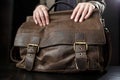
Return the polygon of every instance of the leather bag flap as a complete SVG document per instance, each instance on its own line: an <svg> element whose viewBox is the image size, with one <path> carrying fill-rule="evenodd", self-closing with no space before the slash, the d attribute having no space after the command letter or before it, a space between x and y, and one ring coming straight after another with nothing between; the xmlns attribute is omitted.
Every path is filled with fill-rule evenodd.
<svg viewBox="0 0 120 80"><path fill-rule="evenodd" d="M45 47L55 45L72 45L77 41L79 42L84 41L89 45L102 45L106 43L105 35L104 31L104 27L101 21L101 17L98 11L94 11L94 14L88 19L87 19L81 23L77 23L70 19L70 14L71 16L72 11L60 11L56 12L50 13L50 21L51 21L49 25L45 27L40 27L40 26L35 24L32 18L32 16L27 17L27 21L22 24L18 30L15 38L14 45L14 46L18 46L25 47L29 44L40 44L40 47Z"/></svg>

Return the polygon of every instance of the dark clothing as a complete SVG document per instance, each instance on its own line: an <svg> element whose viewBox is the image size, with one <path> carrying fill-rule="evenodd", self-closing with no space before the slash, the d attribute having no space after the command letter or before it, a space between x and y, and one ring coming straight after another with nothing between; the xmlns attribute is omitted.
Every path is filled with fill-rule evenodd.
<svg viewBox="0 0 120 80"><path fill-rule="evenodd" d="M64 4L57 4L56 9L55 7L55 11L59 11L68 10L72 10L72 8ZM56 2L60 1L65 2L73 6L74 7L77 5L76 0L56 0Z"/></svg>
<svg viewBox="0 0 120 80"><path fill-rule="evenodd" d="M99 11L100 13L104 13L103 12L106 6L105 0L78 0L74 0L75 1L76 1L77 4L83 2L89 2L93 4ZM55 3L55 0L40 0L40 4L42 5L46 5L49 9L51 6L52 5ZM63 0L61 1L66 1L69 2L67 0ZM74 1L73 0L68 0L71 2L72 1ZM59 9L61 9L60 7ZM73 4L74 4L74 3L73 2Z"/></svg>

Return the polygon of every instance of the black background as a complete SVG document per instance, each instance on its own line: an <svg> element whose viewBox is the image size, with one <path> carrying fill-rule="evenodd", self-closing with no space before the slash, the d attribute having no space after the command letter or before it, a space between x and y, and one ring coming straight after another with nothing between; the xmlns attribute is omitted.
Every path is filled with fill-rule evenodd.
<svg viewBox="0 0 120 80"><path fill-rule="evenodd" d="M21 23L25 21L26 16L31 15L32 15L32 13L35 7L38 3L38 0L1 0L0 3L0 64L10 64L11 62L9 56L9 51L13 43L14 37L17 29L21 24ZM111 33L112 39L112 43L113 51L110 65L120 65L120 61L119 46L119 30L120 22L119 24L120 18L120 1L118 0L106 0L107 5L105 11L103 15L104 20L105 18L106 23L106 27L108 27Z"/></svg>

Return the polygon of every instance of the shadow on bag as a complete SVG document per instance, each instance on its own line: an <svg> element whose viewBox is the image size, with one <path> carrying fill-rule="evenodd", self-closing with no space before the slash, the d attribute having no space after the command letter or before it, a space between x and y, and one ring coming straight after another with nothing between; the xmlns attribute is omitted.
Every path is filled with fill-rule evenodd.
<svg viewBox="0 0 120 80"><path fill-rule="evenodd" d="M49 12L50 18L50 24L44 27L40 27L40 26L35 24L33 20L32 16L28 16L26 21L20 26L16 34L16 36L14 42L14 47L12 48L10 56L13 61L16 62L16 67L28 70L28 71L47 72L60 72L64 73L68 72L70 73L74 72L91 71L104 71L109 64L110 60L111 52L111 41L109 32L107 28L106 29L104 23L98 11L99 10L94 10L94 11L90 18L81 23L77 23L70 19L70 15L72 14L72 11L65 11Z"/></svg>

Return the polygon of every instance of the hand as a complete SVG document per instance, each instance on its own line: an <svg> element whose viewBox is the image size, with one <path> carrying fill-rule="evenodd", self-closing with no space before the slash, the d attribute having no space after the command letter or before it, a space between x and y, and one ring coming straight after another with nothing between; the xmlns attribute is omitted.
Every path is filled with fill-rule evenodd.
<svg viewBox="0 0 120 80"><path fill-rule="evenodd" d="M77 21L81 22L85 19L89 18L95 8L95 7L92 3L86 2L82 3L78 3L78 4L73 11L72 16L71 14L71 19L74 19L75 22L79 22Z"/></svg>
<svg viewBox="0 0 120 80"><path fill-rule="evenodd" d="M33 12L33 19L35 23L40 25L41 26L45 26L49 24L49 20L48 9L45 5L41 5L37 6Z"/></svg>

